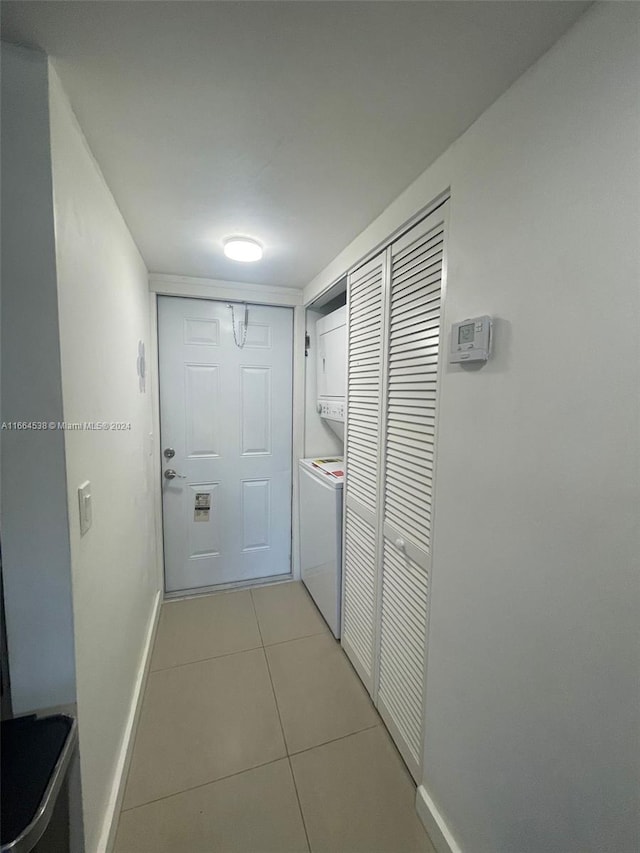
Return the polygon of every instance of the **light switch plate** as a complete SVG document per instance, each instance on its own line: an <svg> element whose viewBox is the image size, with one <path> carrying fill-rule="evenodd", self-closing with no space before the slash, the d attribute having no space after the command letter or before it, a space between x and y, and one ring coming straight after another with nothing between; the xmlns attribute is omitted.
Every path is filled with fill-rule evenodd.
<svg viewBox="0 0 640 853"><path fill-rule="evenodd" d="M85 481L78 488L79 511L80 527L80 535L82 536L91 528L92 520L91 485L89 481Z"/></svg>

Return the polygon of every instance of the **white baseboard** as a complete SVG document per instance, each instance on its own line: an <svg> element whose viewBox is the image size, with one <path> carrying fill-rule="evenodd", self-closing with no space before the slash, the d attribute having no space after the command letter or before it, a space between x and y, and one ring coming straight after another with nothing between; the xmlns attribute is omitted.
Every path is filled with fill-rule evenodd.
<svg viewBox="0 0 640 853"><path fill-rule="evenodd" d="M162 591L158 590L155 598L151 616L149 622L134 688L130 707L126 722L111 789L106 808L96 853L111 853L114 846L120 811L124 795L126 781L132 754L136 730L140 714L143 693L147 678L160 611Z"/></svg>
<svg viewBox="0 0 640 853"><path fill-rule="evenodd" d="M463 853L460 848L425 788L422 784L417 790L416 799L416 811L437 853Z"/></svg>

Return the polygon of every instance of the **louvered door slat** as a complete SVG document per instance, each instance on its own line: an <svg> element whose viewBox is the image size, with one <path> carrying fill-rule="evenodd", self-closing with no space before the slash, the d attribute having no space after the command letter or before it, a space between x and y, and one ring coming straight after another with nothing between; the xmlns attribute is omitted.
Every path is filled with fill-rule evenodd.
<svg viewBox="0 0 640 853"><path fill-rule="evenodd" d="M435 393L436 387L436 382L434 378L432 382L426 381L428 377L420 376L399 376L389 378L389 387L397 391L424 391L428 393Z"/></svg>
<svg viewBox="0 0 640 853"><path fill-rule="evenodd" d="M359 442L362 447L368 449L377 459L377 448L372 446L370 439L370 435L372 427L361 419L360 418L357 426L353 423L350 424L349 447L350 451L353 444Z"/></svg>
<svg viewBox="0 0 640 853"><path fill-rule="evenodd" d="M416 295L422 297L425 302L433 301L434 297L434 292L437 296L439 290L440 274L440 269L436 263L426 276L417 275L405 281L400 285L396 284L396 297L398 300L403 299L407 299Z"/></svg>
<svg viewBox="0 0 640 853"><path fill-rule="evenodd" d="M397 297L396 304L397 308L404 306L408 309L413 308L420 312L437 311L439 307L440 301L438 291L434 293L433 291L421 292L419 286L415 290L411 290Z"/></svg>
<svg viewBox="0 0 640 853"><path fill-rule="evenodd" d="M439 335L439 331L440 319L437 311L432 318L427 321L423 313L421 320L421 328L423 329L425 336ZM415 319L410 316L401 320L397 320L391 325L391 330L401 332L405 330L411 331L415 324Z"/></svg>
<svg viewBox="0 0 640 853"><path fill-rule="evenodd" d="M428 477L432 474L433 464L432 460L428 460L422 468L413 476L411 474L411 463L415 460L409 459L406 467L401 474L396 471L391 471L387 472L387 479L395 488L411 494L417 491L430 506L431 502L431 485L428 481Z"/></svg>
<svg viewBox="0 0 640 853"><path fill-rule="evenodd" d="M395 277L396 293L399 295L402 291L403 295L408 289L413 289L419 281L425 290L437 280L438 274L442 264L442 252L431 256L421 264L417 264L407 271L404 275Z"/></svg>
<svg viewBox="0 0 640 853"><path fill-rule="evenodd" d="M375 657L377 582L377 531L379 524L379 505L378 475L381 446L381 414L383 313L385 294L386 256L383 254L348 276L348 338L347 417L345 441L346 470L345 497L347 504L345 519L344 590L342 644L369 691L373 693L375 678Z"/></svg>
<svg viewBox="0 0 640 853"><path fill-rule="evenodd" d="M418 249L418 253L414 258L411 263L399 268L397 259L394 259L394 277L396 288L398 293L405 288L408 282L412 282L419 279L427 286L430 279L437 275L439 265L441 265L443 257L442 245L441 243L437 250L424 255Z"/></svg>
<svg viewBox="0 0 640 853"><path fill-rule="evenodd" d="M441 239L416 246L414 251L403 259L397 254L394 257L394 277L397 283L401 282L414 275L418 272L426 270L435 263L442 260L443 254L443 244Z"/></svg>
<svg viewBox="0 0 640 853"><path fill-rule="evenodd" d="M355 296L363 292L369 292L371 283L375 281L379 276L379 272L375 265L371 266L367 265L366 272L361 268L357 273L353 274L349 283L350 293Z"/></svg>
<svg viewBox="0 0 640 853"><path fill-rule="evenodd" d="M431 507L430 498L427 492L426 483L421 483L419 484L414 481L407 482L403 480L399 482L394 482L394 486L399 495L405 502L410 502L417 493L425 500L429 507Z"/></svg>
<svg viewBox="0 0 640 853"><path fill-rule="evenodd" d="M421 323L418 329L415 323L403 329L394 330L394 338L397 343L414 342L414 341L423 343L426 346L430 346L439 339L439 330L437 327L430 329L423 328Z"/></svg>
<svg viewBox="0 0 640 853"><path fill-rule="evenodd" d="M404 437L401 443L398 439L396 435L387 440L387 446L389 451L394 451L398 454L402 455L407 452L415 456L419 459L424 459L429 460L433 458L433 450L429 450L425 451L423 443L418 437Z"/></svg>
<svg viewBox="0 0 640 853"><path fill-rule="evenodd" d="M387 481L396 488L400 488L403 483L407 491L417 491L424 495L427 501L430 496L431 484L429 481L432 476L433 470L433 462L429 460L419 467L416 467L417 457L411 457L407 458L403 458L400 463L394 466L397 470L387 473Z"/></svg>
<svg viewBox="0 0 640 853"><path fill-rule="evenodd" d="M397 513L406 502L406 489L400 489L397 484L406 478L406 469L415 466L418 473L421 466L413 461L417 455L432 458L435 429L436 383L433 368L437 366L439 354L439 317L433 310L440 305L444 228L441 221L429 230L415 228L415 239L405 238L402 246L392 250L389 347L390 371L387 399L387 486L385 500ZM425 489L416 493L408 518L425 521L422 529L411 523L411 531L406 531L422 544L430 540L431 483L425 480ZM406 300L407 269L415 270L418 277L411 285L412 299ZM407 375L423 381L422 387L413 389L406 385ZM429 307L429 332L423 329L424 316L420 308ZM409 452L401 453L408 431L411 435ZM428 276L427 292L420 290L420 276L424 287ZM415 372L407 374L407 368L413 368ZM408 460L403 465L402 455ZM395 382L399 378L405 382Z"/></svg>
<svg viewBox="0 0 640 853"><path fill-rule="evenodd" d="M390 428L399 433L405 431L421 434L433 437L434 435L434 427L427 424L419 423L411 423L403 417L396 418L392 417L389 417L388 422ZM433 443L433 438L431 440Z"/></svg>
<svg viewBox="0 0 640 853"><path fill-rule="evenodd" d="M442 251L443 243L443 234L442 230L437 230L423 243L417 244L407 250L394 253L394 270L396 275L402 275L405 269L420 261L425 257L429 257L435 252Z"/></svg>
<svg viewBox="0 0 640 853"><path fill-rule="evenodd" d="M395 545L385 539L383 564L382 609L378 703L381 713L391 730L410 770L416 775L421 765L424 710L424 661L426 638L427 600L427 575L406 557L399 556Z"/></svg>
<svg viewBox="0 0 640 853"><path fill-rule="evenodd" d="M366 438L366 437L362 440L353 432L350 439L349 446L350 454L352 460L356 458L362 458L374 465L378 457L376 452L372 450Z"/></svg>
<svg viewBox="0 0 640 853"><path fill-rule="evenodd" d="M360 291L351 290L351 295L352 301L357 300L351 313L352 317L356 318L361 315L368 313L378 300L378 295L375 291L376 283L375 279L372 279L371 283Z"/></svg>

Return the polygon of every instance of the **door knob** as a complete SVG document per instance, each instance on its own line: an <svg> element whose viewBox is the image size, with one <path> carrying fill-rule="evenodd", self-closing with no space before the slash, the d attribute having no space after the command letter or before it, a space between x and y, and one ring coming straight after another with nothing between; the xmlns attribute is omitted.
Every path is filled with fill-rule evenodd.
<svg viewBox="0 0 640 853"><path fill-rule="evenodd" d="M404 550L405 546L405 542L403 538L399 538L395 540L395 546L400 550Z"/></svg>
<svg viewBox="0 0 640 853"><path fill-rule="evenodd" d="M176 478L186 479L186 475L181 475L177 473L174 469L166 469L164 472L164 477L169 480Z"/></svg>

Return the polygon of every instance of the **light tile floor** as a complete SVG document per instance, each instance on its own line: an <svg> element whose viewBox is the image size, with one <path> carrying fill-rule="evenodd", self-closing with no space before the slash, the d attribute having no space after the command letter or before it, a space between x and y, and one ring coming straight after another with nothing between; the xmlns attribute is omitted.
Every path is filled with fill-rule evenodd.
<svg viewBox="0 0 640 853"><path fill-rule="evenodd" d="M301 583L292 582L165 603L162 608L116 840L116 853L361 853L435 853L414 811L415 787L361 683Z"/></svg>

